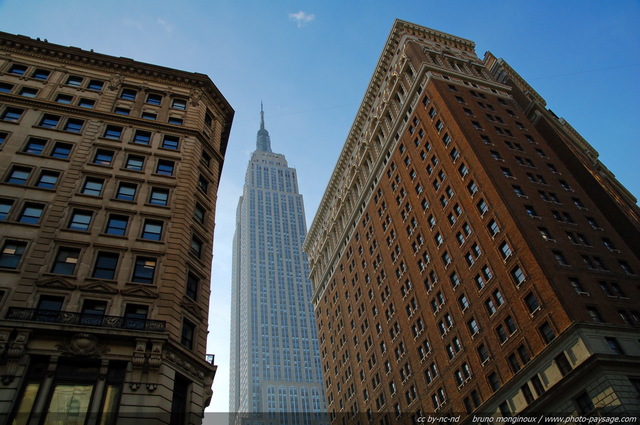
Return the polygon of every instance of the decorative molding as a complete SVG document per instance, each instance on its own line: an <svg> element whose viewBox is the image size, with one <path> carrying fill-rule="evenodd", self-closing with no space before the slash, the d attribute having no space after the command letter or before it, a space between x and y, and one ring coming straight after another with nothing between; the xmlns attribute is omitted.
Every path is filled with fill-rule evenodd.
<svg viewBox="0 0 640 425"><path fill-rule="evenodd" d="M79 333L74 335L67 342L60 344L56 344L57 348L61 350L61 355L75 357L88 357L99 358L104 354L108 353L110 350L105 344L101 344L96 336L86 333Z"/></svg>

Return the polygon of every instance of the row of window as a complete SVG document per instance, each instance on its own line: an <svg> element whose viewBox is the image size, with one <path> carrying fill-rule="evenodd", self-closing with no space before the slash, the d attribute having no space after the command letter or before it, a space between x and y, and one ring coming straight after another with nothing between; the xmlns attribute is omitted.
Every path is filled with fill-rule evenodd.
<svg viewBox="0 0 640 425"><path fill-rule="evenodd" d="M90 276L97 279L116 280L119 269L118 264L126 263L128 259L123 259L120 253L107 251L96 251L93 267ZM82 249L73 247L59 247L51 265L50 273L65 275L75 275L82 253ZM154 282L158 265L158 257L136 255L133 259L133 270L130 278L131 282L150 284ZM5 240L0 255L0 268L11 269L19 269L27 250L27 242L18 240ZM203 248L203 242L193 235L191 246L192 253L199 257ZM152 227L155 223L150 223L149 227L145 227L145 231L149 232L149 238L155 237L161 229Z"/></svg>

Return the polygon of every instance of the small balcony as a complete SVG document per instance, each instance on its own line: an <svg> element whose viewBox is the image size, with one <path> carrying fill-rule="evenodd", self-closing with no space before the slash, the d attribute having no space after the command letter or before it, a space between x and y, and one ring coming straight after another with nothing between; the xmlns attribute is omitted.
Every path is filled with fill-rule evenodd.
<svg viewBox="0 0 640 425"><path fill-rule="evenodd" d="M121 329L152 332L164 332L166 327L166 322L162 321L122 316L110 316L98 314L93 314L52 310L32 309L11 307L6 316L6 320L15 320L70 325L86 326L115 329Z"/></svg>

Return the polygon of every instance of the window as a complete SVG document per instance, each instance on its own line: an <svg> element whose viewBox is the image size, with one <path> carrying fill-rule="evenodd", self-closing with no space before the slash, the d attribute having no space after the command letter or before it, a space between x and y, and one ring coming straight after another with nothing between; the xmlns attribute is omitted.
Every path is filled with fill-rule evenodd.
<svg viewBox="0 0 640 425"><path fill-rule="evenodd" d="M123 236L125 235L128 223L128 217L126 216L114 214L110 214L106 224L105 233L110 235Z"/></svg>
<svg viewBox="0 0 640 425"><path fill-rule="evenodd" d="M171 106L174 109L182 110L186 110L187 102L186 100L182 99L173 99Z"/></svg>
<svg viewBox="0 0 640 425"><path fill-rule="evenodd" d="M4 121L11 122L18 122L22 116L24 112L24 110L19 108L7 107L0 118Z"/></svg>
<svg viewBox="0 0 640 425"><path fill-rule="evenodd" d="M575 404L577 409L580 414L588 414L592 413L595 409L594 405L591 399L587 393L585 391L577 397L573 399L574 404Z"/></svg>
<svg viewBox="0 0 640 425"><path fill-rule="evenodd" d="M81 87L81 86L83 82L83 78L79 76L69 76L67 79L66 84L70 86L77 87Z"/></svg>
<svg viewBox="0 0 640 425"><path fill-rule="evenodd" d="M489 375L488 374L487 380L489 384L491 389L495 392L496 391L500 388L500 384L499 379L497 373L494 372Z"/></svg>
<svg viewBox="0 0 640 425"><path fill-rule="evenodd" d="M131 100L131 101L135 100L136 95L137 93L135 90L126 88L123 88L122 92L121 93L120 98L126 100Z"/></svg>
<svg viewBox="0 0 640 425"><path fill-rule="evenodd" d="M172 161L159 159L157 163L156 172L158 174L170 176L172 176L174 172L175 163Z"/></svg>
<svg viewBox="0 0 640 425"><path fill-rule="evenodd" d="M93 213L91 211L81 210L74 210L69 221L68 228L73 230L88 231L91 223Z"/></svg>
<svg viewBox="0 0 640 425"><path fill-rule="evenodd" d="M481 363L485 363L486 361L490 359L489 353L485 345L481 344L476 350L480 359Z"/></svg>
<svg viewBox="0 0 640 425"><path fill-rule="evenodd" d="M70 132L76 133L80 133L84 124L84 121L79 119L69 118L66 123L64 127L64 130Z"/></svg>
<svg viewBox="0 0 640 425"><path fill-rule="evenodd" d="M135 304L127 304L125 308L124 319L124 327L128 329L136 329L143 330L145 329L146 321L148 314L148 306Z"/></svg>
<svg viewBox="0 0 640 425"><path fill-rule="evenodd" d="M20 91L19 93L20 95L25 97L34 98L37 96L38 90L36 89L31 88L27 87L23 87Z"/></svg>
<svg viewBox="0 0 640 425"><path fill-rule="evenodd" d="M472 196L475 195L476 192L477 194L478 188L475 182L472 180L467 186L467 188L469 192Z"/></svg>
<svg viewBox="0 0 640 425"><path fill-rule="evenodd" d="M74 274L76 265L78 261L80 253L80 249L74 248L61 247L58 251L51 272L53 273L70 275Z"/></svg>
<svg viewBox="0 0 640 425"><path fill-rule="evenodd" d="M502 243L499 248L502 256L505 260L511 256L512 255L512 251L508 243L506 241Z"/></svg>
<svg viewBox="0 0 640 425"><path fill-rule="evenodd" d="M616 338L612 337L605 337L605 339L609 347L614 354L620 355L624 355L625 353L621 346Z"/></svg>
<svg viewBox="0 0 640 425"><path fill-rule="evenodd" d="M120 183L120 184L116 193L116 199L127 201L134 201L136 193L137 188L137 184L127 183Z"/></svg>
<svg viewBox="0 0 640 425"><path fill-rule="evenodd" d="M540 309L540 305L537 299L533 293L529 292L525 297L524 300L527 306L530 313L533 313L539 309Z"/></svg>
<svg viewBox="0 0 640 425"><path fill-rule="evenodd" d="M564 255L561 251L552 251L556 260L558 263L559 264L564 266L568 266L570 265L567 261Z"/></svg>
<svg viewBox="0 0 640 425"><path fill-rule="evenodd" d="M187 348L191 350L193 347L195 332L195 325L184 318L181 336L181 344Z"/></svg>
<svg viewBox="0 0 640 425"><path fill-rule="evenodd" d="M154 120L158 119L157 118L157 114L155 113L147 112L143 112L141 116L142 116L143 119Z"/></svg>
<svg viewBox="0 0 640 425"><path fill-rule="evenodd" d="M485 214L489 209L489 208L484 199L481 199L476 205L477 208L481 216Z"/></svg>
<svg viewBox="0 0 640 425"><path fill-rule="evenodd" d="M86 98L81 98L78 102L78 106L91 109L92 108L95 106L95 100Z"/></svg>
<svg viewBox="0 0 640 425"><path fill-rule="evenodd" d="M467 322L467 325L468 327L471 337L479 332L479 328L477 323L475 319L472 319Z"/></svg>
<svg viewBox="0 0 640 425"><path fill-rule="evenodd" d="M0 221L4 221L6 220L9 213L13 204L13 200L5 199L0 199Z"/></svg>
<svg viewBox="0 0 640 425"><path fill-rule="evenodd" d="M26 145L22 151L23 153L27 153L37 155L41 155L44 151L46 146L47 140L38 138L30 137Z"/></svg>
<svg viewBox="0 0 640 425"><path fill-rule="evenodd" d="M179 138L176 136L164 135L162 143L162 147L168 149L177 150L179 146Z"/></svg>
<svg viewBox="0 0 640 425"><path fill-rule="evenodd" d="M8 138L9 134L6 132L0 132L0 148L3 145Z"/></svg>
<svg viewBox="0 0 640 425"><path fill-rule="evenodd" d="M116 269L119 257L119 254L115 253L107 252L98 252L93 270L92 277L99 279L106 279L111 280L115 278L116 273Z"/></svg>
<svg viewBox="0 0 640 425"><path fill-rule="evenodd" d="M161 240L163 227L163 222L155 220L145 220L141 236L142 239L154 240L158 241Z"/></svg>
<svg viewBox="0 0 640 425"><path fill-rule="evenodd" d="M201 191L206 194L208 189L208 182L205 178L204 176L200 175L199 178L198 182L198 186Z"/></svg>
<svg viewBox="0 0 640 425"><path fill-rule="evenodd" d="M598 311L595 307L587 307L587 313L593 322L600 323L604 322L603 321Z"/></svg>
<svg viewBox="0 0 640 425"><path fill-rule="evenodd" d="M14 86L15 85L0 82L0 93L10 93Z"/></svg>
<svg viewBox="0 0 640 425"><path fill-rule="evenodd" d="M92 80L94 79L90 80L86 88L90 90L101 91L104 85L104 82L99 80Z"/></svg>
<svg viewBox="0 0 640 425"><path fill-rule="evenodd" d="M101 196L102 191L104 184L104 180L102 179L87 177L85 181L84 185L82 189L82 193L87 195L94 196Z"/></svg>
<svg viewBox="0 0 640 425"><path fill-rule="evenodd" d="M149 204L164 206L168 205L169 190L161 188L153 187L150 193Z"/></svg>
<svg viewBox="0 0 640 425"><path fill-rule="evenodd" d="M149 145L150 143L151 137L151 133L146 131L138 130L134 133L133 143L135 143L145 145Z"/></svg>
<svg viewBox="0 0 640 425"><path fill-rule="evenodd" d="M93 160L93 164L100 165L108 166L112 163L114 155L114 152L112 151L107 150L103 149L98 149L95 155Z"/></svg>
<svg viewBox="0 0 640 425"><path fill-rule="evenodd" d="M50 75L50 71L42 69L35 69L31 75L31 78L43 81L48 79L49 75Z"/></svg>
<svg viewBox="0 0 640 425"><path fill-rule="evenodd" d="M555 332L554 332L552 327L546 322L539 327L540 334L541 334L543 339L546 343L550 343L556 337Z"/></svg>
<svg viewBox="0 0 640 425"><path fill-rule="evenodd" d="M138 256L136 258L132 278L133 282L152 284L157 264L157 260L154 258Z"/></svg>
<svg viewBox="0 0 640 425"><path fill-rule="evenodd" d="M183 125L183 121L184 122L182 118L173 117L169 117L168 122L169 124L178 125Z"/></svg>
<svg viewBox="0 0 640 425"><path fill-rule="evenodd" d="M186 296L190 298L195 301L198 297L197 296L200 284L200 278L191 272L189 271L187 275Z"/></svg>
<svg viewBox="0 0 640 425"><path fill-rule="evenodd" d="M523 271L520 266L515 266L511 271L511 276L517 286L521 284L526 278Z"/></svg>
<svg viewBox="0 0 640 425"><path fill-rule="evenodd" d="M8 240L4 244L1 252L0 253L0 267L4 268L15 269L17 268L24 253L27 245L27 242Z"/></svg>
<svg viewBox="0 0 640 425"><path fill-rule="evenodd" d="M38 224L42 215L44 208L43 204L26 203L24 207L20 216L18 220L20 223L33 224Z"/></svg>
<svg viewBox="0 0 640 425"><path fill-rule="evenodd" d="M497 310L497 308L496 308L493 300L489 298L485 301L485 307L490 316L494 314Z"/></svg>
<svg viewBox="0 0 640 425"><path fill-rule="evenodd" d="M112 125L108 125L105 130L103 137L118 140L120 139L122 134L123 128L119 126Z"/></svg>
<svg viewBox="0 0 640 425"><path fill-rule="evenodd" d="M194 215L197 220L199 222L204 224L206 211L204 207L201 204L197 203L194 209Z"/></svg>
<svg viewBox="0 0 640 425"><path fill-rule="evenodd" d="M210 167L211 159L211 157L207 152L203 151L201 157L201 161L203 165L204 165L208 168Z"/></svg>
<svg viewBox="0 0 640 425"><path fill-rule="evenodd" d="M144 166L144 162L145 158L143 156L135 155L130 154L129 156L128 154L127 160L125 164L125 168L136 171L142 171Z"/></svg>
<svg viewBox="0 0 640 425"><path fill-rule="evenodd" d="M498 232L499 234L500 229L496 221L492 219L488 224L487 227L491 236L495 236Z"/></svg>
<svg viewBox="0 0 640 425"><path fill-rule="evenodd" d="M153 105L160 105L162 100L162 96L158 94L152 93L151 93L147 95L146 103Z"/></svg>
<svg viewBox="0 0 640 425"><path fill-rule="evenodd" d="M201 258L200 257L202 253L203 243L200 239L194 236L192 236L191 245L191 252L199 258Z"/></svg>
<svg viewBox="0 0 640 425"><path fill-rule="evenodd" d="M564 352L563 352L554 358L554 360L558 368L562 375L562 376L566 376L572 369L572 367L567 358Z"/></svg>
<svg viewBox="0 0 640 425"><path fill-rule="evenodd" d="M53 115L49 114L45 114L41 120L39 125L42 127L49 128L55 128L58 124L60 120L60 116Z"/></svg>
<svg viewBox="0 0 640 425"><path fill-rule="evenodd" d="M11 171L7 177L5 181L9 183L20 185L26 185L28 179L31 172L30 168L18 166L14 166Z"/></svg>
<svg viewBox="0 0 640 425"><path fill-rule="evenodd" d="M70 155L72 149L72 145L67 143L61 142L56 142L52 151L51 156L55 158L64 159L68 159Z"/></svg>
<svg viewBox="0 0 640 425"><path fill-rule="evenodd" d="M37 187L47 189L54 189L56 185L59 178L59 173L51 171L42 171L36 184Z"/></svg>
<svg viewBox="0 0 640 425"><path fill-rule="evenodd" d="M129 115L130 113L130 109L125 107L117 107L113 110L116 114L125 115Z"/></svg>

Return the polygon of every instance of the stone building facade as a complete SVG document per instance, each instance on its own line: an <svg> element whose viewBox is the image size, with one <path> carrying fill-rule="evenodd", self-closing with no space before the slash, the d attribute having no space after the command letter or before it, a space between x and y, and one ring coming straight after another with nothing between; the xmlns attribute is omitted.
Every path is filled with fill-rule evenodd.
<svg viewBox="0 0 640 425"><path fill-rule="evenodd" d="M461 415L461 421L473 422L473 415L525 415L539 412L592 415L637 414L640 390L639 211L635 199L597 159L597 152L566 122L547 109L544 101L506 62L487 53L483 61L477 57L471 41L402 21L395 22L303 247L309 256L328 408L334 424L351 417L378 421L389 423L402 416Z"/></svg>
<svg viewBox="0 0 640 425"><path fill-rule="evenodd" d="M0 33L0 419L0 423L31 424L199 423L211 398L216 367L206 348L216 194L234 111L207 75L162 67L9 34Z"/></svg>

